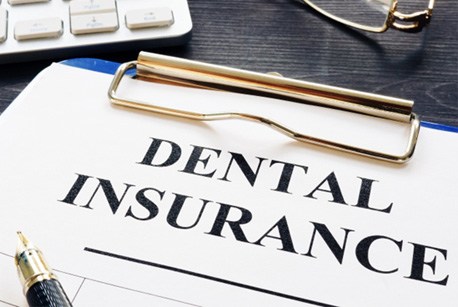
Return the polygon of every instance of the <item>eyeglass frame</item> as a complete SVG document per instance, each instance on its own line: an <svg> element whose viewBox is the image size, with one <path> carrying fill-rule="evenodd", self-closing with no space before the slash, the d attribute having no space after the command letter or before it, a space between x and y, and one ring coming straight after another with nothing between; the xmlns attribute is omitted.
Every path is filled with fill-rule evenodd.
<svg viewBox="0 0 458 307"><path fill-rule="evenodd" d="M313 8L313 9L331 19L348 26L370 32L381 33L386 31L391 28L405 32L415 33L419 32L430 22L435 1L436 0L429 0L428 8L424 10L408 14L401 13L397 10L398 0L392 1L391 6L388 12L388 15L382 27L367 26L354 22L350 21L327 12L314 4L312 0L297 0L299 1Z"/></svg>

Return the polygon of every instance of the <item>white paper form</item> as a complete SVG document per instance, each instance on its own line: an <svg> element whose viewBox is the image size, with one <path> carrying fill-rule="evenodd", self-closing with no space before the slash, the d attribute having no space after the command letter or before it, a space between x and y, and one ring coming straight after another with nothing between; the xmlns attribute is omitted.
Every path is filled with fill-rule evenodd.
<svg viewBox="0 0 458 307"><path fill-rule="evenodd" d="M455 237L457 232L458 133L422 128L414 159L404 165L393 165L297 143L265 127L242 121L199 123L110 106L106 94L112 76L56 64L41 73L0 118L0 302L7 305L26 306L13 263L13 256L17 242L16 231L21 230L41 249L56 272L75 306L150 305L169 306L415 306L451 305L458 300L457 271L458 248ZM213 109L223 107L265 114L315 134L395 151L405 142L406 127L345 113L324 111L317 108L234 94L179 88L126 80L120 94L174 106Z"/></svg>

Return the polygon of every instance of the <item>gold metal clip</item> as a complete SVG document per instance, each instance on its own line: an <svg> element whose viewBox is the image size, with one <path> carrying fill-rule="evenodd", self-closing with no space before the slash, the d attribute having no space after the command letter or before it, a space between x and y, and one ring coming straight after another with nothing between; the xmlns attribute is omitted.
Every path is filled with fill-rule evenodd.
<svg viewBox="0 0 458 307"><path fill-rule="evenodd" d="M208 121L228 119L242 119L262 123L298 141L391 162L400 163L408 161L413 155L419 132L420 122L416 114L412 113L413 101L406 100L336 87L296 80L274 75L258 73L226 67L145 52L141 52L137 61L122 64L118 69L110 86L108 94L111 102L117 105L183 118L202 121ZM117 95L117 90L123 77L128 70L136 67L137 77L151 81L200 88L222 90L275 98L316 105L364 114L410 124L410 132L406 147L402 154L396 155L357 147L347 144L343 144L324 139L317 138L294 131L282 124L267 118L252 114L228 112L204 114L163 107L123 98Z"/></svg>

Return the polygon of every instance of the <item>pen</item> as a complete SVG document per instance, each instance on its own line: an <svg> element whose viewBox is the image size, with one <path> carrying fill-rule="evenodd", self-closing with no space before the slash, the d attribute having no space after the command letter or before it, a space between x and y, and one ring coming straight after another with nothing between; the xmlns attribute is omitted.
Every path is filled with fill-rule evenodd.
<svg viewBox="0 0 458 307"><path fill-rule="evenodd" d="M56 276L46 262L40 250L34 245L18 230L18 244L15 257L15 262L20 280L29 306L33 307L37 306L44 307L62 307L73 306L69 300Z"/></svg>

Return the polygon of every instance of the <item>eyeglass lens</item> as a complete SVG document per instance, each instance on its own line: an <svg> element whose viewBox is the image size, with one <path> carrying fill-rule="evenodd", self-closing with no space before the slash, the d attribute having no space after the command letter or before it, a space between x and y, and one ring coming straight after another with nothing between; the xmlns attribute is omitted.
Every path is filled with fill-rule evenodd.
<svg viewBox="0 0 458 307"><path fill-rule="evenodd" d="M305 0L310 4L323 11L327 14L344 20L364 27L373 27L377 28L382 27L385 25L387 19L394 0Z"/></svg>

